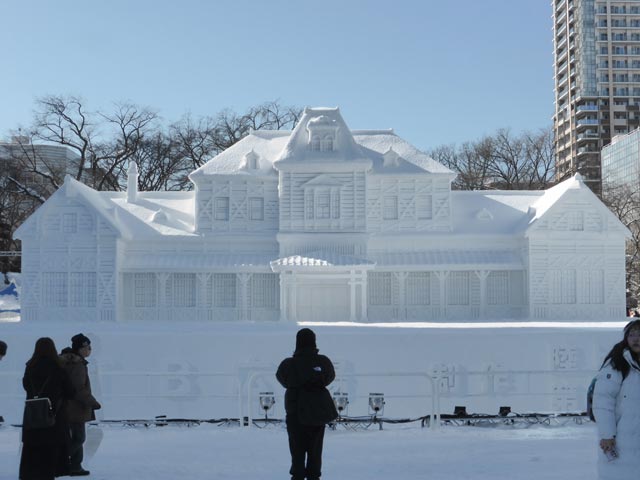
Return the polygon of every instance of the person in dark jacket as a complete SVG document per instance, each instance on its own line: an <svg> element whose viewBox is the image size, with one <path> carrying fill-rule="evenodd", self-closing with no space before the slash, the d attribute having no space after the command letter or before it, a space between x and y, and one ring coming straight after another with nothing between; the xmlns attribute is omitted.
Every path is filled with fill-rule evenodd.
<svg viewBox="0 0 640 480"><path fill-rule="evenodd" d="M0 340L0 361L6 355L7 351L7 344L3 341Z"/></svg>
<svg viewBox="0 0 640 480"><path fill-rule="evenodd" d="M60 357L62 365L69 377L75 389L75 395L66 405L66 412L69 423L69 428L71 441L70 450L71 476L80 476L89 475L90 472L82 467L83 456L83 445L86 438L85 423L95 419L94 411L100 409L101 405L92 394L86 359L91 353L91 340L81 333L72 337L72 347L64 349Z"/></svg>
<svg viewBox="0 0 640 480"><path fill-rule="evenodd" d="M325 425L335 419L338 415L330 395L326 388L335 378L334 366L328 357L318 354L315 335L312 330L305 328L298 331L296 338L296 348L293 356L282 361L276 373L277 380L286 388L285 399L286 421L291 459L290 473L292 480L318 480L321 475L322 454Z"/></svg>
<svg viewBox="0 0 640 480"><path fill-rule="evenodd" d="M22 441L23 445L19 469L19 479L24 480L52 480L57 476L68 475L67 448L68 426L64 410L64 402L73 396L74 392L73 387L66 374L60 365L55 345L51 338L44 337L37 340L32 358L27 362L23 380L23 386L27 395L27 400L37 397L48 397L56 413L56 422L52 427L37 429L22 429Z"/></svg>

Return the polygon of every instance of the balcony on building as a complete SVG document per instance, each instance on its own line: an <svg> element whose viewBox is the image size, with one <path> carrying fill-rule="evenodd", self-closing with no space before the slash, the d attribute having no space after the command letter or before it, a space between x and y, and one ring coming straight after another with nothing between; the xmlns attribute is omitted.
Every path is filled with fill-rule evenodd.
<svg viewBox="0 0 640 480"><path fill-rule="evenodd" d="M577 156L579 157L590 154L597 154L598 152L597 147L587 146L583 147L581 147L577 149Z"/></svg>
<svg viewBox="0 0 640 480"><path fill-rule="evenodd" d="M576 116L584 114L598 111L598 106L596 105L578 105L576 108Z"/></svg>

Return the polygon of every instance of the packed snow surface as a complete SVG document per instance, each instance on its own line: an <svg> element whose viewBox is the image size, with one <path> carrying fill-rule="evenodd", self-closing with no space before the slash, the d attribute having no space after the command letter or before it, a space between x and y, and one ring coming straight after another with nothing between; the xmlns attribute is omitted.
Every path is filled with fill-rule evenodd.
<svg viewBox="0 0 640 480"><path fill-rule="evenodd" d="M325 437L322 478L329 480L555 480L592 480L596 478L596 456L595 427L591 424L579 426L518 428L444 427L437 432L411 424L388 426L383 430L327 430ZM178 479L257 480L288 479L289 457L286 431L282 425L273 425L263 429L226 426L202 425L188 428L175 426L140 428L113 426L89 427L84 466L91 471L91 479L173 480ZM0 429L0 480L15 479L18 471L20 436L18 428L4 427ZM102 430L103 440L97 444L98 428Z"/></svg>

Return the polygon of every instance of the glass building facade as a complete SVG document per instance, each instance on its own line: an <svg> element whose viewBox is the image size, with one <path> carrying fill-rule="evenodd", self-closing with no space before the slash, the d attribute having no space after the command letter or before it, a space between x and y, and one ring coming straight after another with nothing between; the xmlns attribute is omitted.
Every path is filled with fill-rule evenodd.
<svg viewBox="0 0 640 480"><path fill-rule="evenodd" d="M601 154L602 160L602 169L603 189L606 190L624 186L636 191L640 189L640 129L636 129L631 133L614 137L612 143L604 147Z"/></svg>

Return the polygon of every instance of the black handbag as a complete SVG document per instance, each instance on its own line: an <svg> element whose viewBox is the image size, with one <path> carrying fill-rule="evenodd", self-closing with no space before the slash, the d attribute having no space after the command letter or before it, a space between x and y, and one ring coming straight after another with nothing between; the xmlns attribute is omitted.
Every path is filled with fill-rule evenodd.
<svg viewBox="0 0 640 480"><path fill-rule="evenodd" d="M50 378L47 378L40 391L34 398L25 400L25 404L22 424L24 429L29 430L33 430L54 427L56 420L56 413L48 397L40 397Z"/></svg>
<svg viewBox="0 0 640 480"><path fill-rule="evenodd" d="M303 388L300 390L298 398L298 419L302 425L317 426L321 426L332 422L338 418L338 413L330 393L326 388L322 388L313 390L307 390Z"/></svg>

